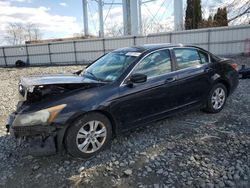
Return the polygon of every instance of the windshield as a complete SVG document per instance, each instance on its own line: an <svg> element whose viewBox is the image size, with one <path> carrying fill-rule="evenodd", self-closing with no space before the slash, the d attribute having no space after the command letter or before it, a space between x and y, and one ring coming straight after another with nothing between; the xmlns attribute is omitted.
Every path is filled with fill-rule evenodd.
<svg viewBox="0 0 250 188"><path fill-rule="evenodd" d="M84 71L83 75L89 78L99 81L108 82L112 82L118 79L123 73L126 69L136 58L136 57L140 55L140 53L134 52L133 53L129 52L111 52L97 60L95 63L90 66Z"/></svg>

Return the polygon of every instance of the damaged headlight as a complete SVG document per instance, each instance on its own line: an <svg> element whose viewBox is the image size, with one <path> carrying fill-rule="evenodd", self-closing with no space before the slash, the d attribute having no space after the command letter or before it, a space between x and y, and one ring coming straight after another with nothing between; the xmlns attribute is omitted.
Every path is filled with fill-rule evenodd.
<svg viewBox="0 0 250 188"><path fill-rule="evenodd" d="M63 105L60 105L49 108L35 112L31 113L17 115L16 118L13 123L13 126L24 126L43 125L47 125L51 124L56 117L57 117L58 113L66 107L66 104L61 104Z"/></svg>
<svg viewBox="0 0 250 188"><path fill-rule="evenodd" d="M22 86L20 82L19 85L19 89L18 87L19 90L19 92L24 98L25 94L25 89L23 85Z"/></svg>

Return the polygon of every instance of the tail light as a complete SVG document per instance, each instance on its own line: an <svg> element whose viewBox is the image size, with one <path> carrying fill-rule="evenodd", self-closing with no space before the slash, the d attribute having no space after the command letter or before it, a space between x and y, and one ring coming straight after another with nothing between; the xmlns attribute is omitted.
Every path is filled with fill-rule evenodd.
<svg viewBox="0 0 250 188"><path fill-rule="evenodd" d="M233 64L230 64L233 69L237 70L238 65L235 63L231 63Z"/></svg>

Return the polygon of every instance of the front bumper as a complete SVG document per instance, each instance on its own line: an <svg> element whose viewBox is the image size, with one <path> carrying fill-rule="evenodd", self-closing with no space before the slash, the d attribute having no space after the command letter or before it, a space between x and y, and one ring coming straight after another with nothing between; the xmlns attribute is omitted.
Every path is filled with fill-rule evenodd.
<svg viewBox="0 0 250 188"><path fill-rule="evenodd" d="M15 112L10 114L7 120L6 127L8 133L9 131L11 135L17 138L21 137L32 136L47 136L51 135L56 131L56 127L54 126L44 125L26 126L13 126L13 123L17 114Z"/></svg>
<svg viewBox="0 0 250 188"><path fill-rule="evenodd" d="M16 114L17 113L11 113L8 117L6 123L6 128L8 130L6 130L8 134L10 132L10 128L14 121Z"/></svg>
<svg viewBox="0 0 250 188"><path fill-rule="evenodd" d="M56 127L47 125L47 126L43 125L29 126L13 126L13 123L17 114L13 113L9 115L6 125L7 131L8 133L9 131L12 137L18 138L27 137L29 142L29 154L33 156L43 156L52 155L56 153Z"/></svg>
<svg viewBox="0 0 250 188"><path fill-rule="evenodd" d="M10 127L10 134L16 137L16 138L20 137L31 136L40 136L38 135L45 136L52 135L56 130L56 128L54 127L48 127L42 126L36 125L38 126L30 126Z"/></svg>

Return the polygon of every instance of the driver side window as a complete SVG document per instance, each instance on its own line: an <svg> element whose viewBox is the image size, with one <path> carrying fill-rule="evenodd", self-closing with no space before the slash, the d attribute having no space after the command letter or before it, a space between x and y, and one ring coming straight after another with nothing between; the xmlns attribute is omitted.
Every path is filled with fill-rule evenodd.
<svg viewBox="0 0 250 188"><path fill-rule="evenodd" d="M142 74L147 75L147 78L158 76L166 73L171 72L171 62L170 55L168 50L160 50L162 51L157 51L145 57L135 68L133 72L133 74L139 73Z"/></svg>

